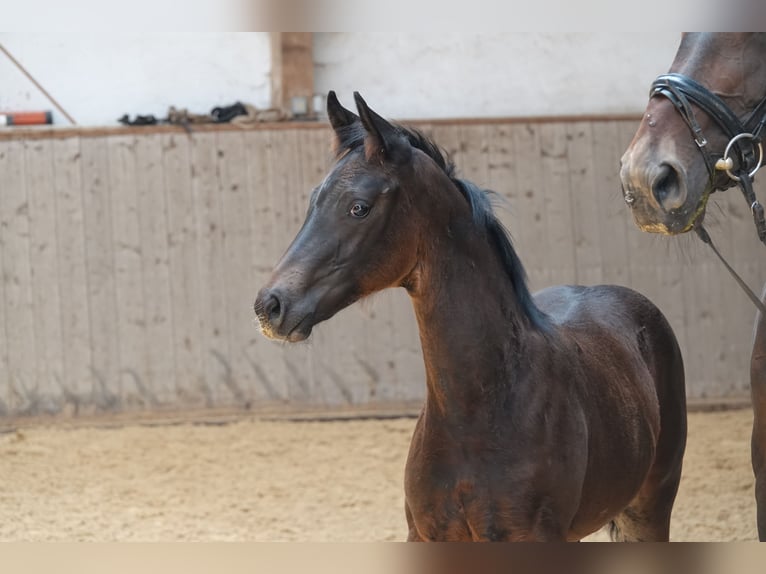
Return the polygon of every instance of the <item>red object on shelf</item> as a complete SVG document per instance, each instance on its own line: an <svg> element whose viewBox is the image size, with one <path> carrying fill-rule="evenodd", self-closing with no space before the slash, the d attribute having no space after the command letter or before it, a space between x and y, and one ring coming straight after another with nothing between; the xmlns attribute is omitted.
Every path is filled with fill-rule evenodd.
<svg viewBox="0 0 766 574"><path fill-rule="evenodd" d="M52 124L52 111L24 111L22 112L0 112L0 126L40 125Z"/></svg>

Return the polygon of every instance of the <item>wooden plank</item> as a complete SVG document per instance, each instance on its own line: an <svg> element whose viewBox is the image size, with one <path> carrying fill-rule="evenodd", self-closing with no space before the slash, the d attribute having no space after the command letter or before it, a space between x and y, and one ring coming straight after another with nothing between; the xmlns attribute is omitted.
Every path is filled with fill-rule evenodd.
<svg viewBox="0 0 766 574"><path fill-rule="evenodd" d="M150 389L156 405L168 405L175 401L176 376L175 365L175 348L173 336L170 270L169 266L168 223L164 177L162 145L161 136L149 135L135 138L136 202L141 259L141 271L145 325L143 334L146 384Z"/></svg>
<svg viewBox="0 0 766 574"><path fill-rule="evenodd" d="M106 139L95 139L81 140L83 197L83 210L86 256L86 270L92 357L91 368L93 403L98 410L111 410L120 408L119 347L117 325L117 306L115 286L114 257L110 193L108 186L109 171L108 160L108 147Z"/></svg>
<svg viewBox="0 0 766 574"><path fill-rule="evenodd" d="M550 269L546 257L540 255L548 252L550 248L545 215L545 199L543 175L539 163L540 136L538 126L530 124L509 126L507 130L507 147L511 168L508 175L513 174L513 193L509 193L511 215L508 225L513 237L515 246L527 272L531 290L538 290L551 284Z"/></svg>
<svg viewBox="0 0 766 574"><path fill-rule="evenodd" d="M50 185L54 178L52 146L50 141L25 142L26 187L29 204L29 217L31 286L37 356L37 394L42 403L40 407L53 413L62 408L61 399L61 386L63 382L63 355L59 291L58 250L56 235L56 196L52 194Z"/></svg>
<svg viewBox="0 0 766 574"><path fill-rule="evenodd" d="M448 125L432 125L430 130L432 134L431 138L446 154L448 158L456 165L456 173L458 178L464 178L465 174L462 168L462 151L459 127Z"/></svg>
<svg viewBox="0 0 766 574"><path fill-rule="evenodd" d="M88 395L92 386L93 375L91 370L92 358L86 258L82 168L80 141L77 137L52 141L54 169L53 190L55 196L57 245L60 263L58 270L61 323L61 335L65 345L63 356L63 380L61 386L64 404L70 415L75 415L91 410Z"/></svg>
<svg viewBox="0 0 766 574"><path fill-rule="evenodd" d="M9 416L11 413L8 401L10 392L10 370L8 361L7 334L7 325L5 307L5 289L4 266L3 260L7 257L11 257L11 253L6 253L3 239L2 224L2 218L3 210L1 206L0 207L0 417ZM0 176L4 179L8 171L7 158L7 149L10 144L4 142L0 142ZM5 199L0 195L0 205Z"/></svg>
<svg viewBox="0 0 766 574"><path fill-rule="evenodd" d="M517 162L514 154L515 150L511 129L507 126L489 126L486 131L487 151L487 187L507 200L510 207L515 203L518 197L517 176ZM498 215L502 215L502 211L498 211ZM514 222L517 217L513 217Z"/></svg>
<svg viewBox="0 0 766 574"><path fill-rule="evenodd" d="M115 290L119 352L120 402L127 408L160 405L150 382L146 360L146 319L144 305L143 276L143 258L137 190L138 178L136 159L136 142L133 136L116 136L108 139L109 177L108 186L111 197L111 213L114 256Z"/></svg>
<svg viewBox="0 0 766 574"><path fill-rule="evenodd" d="M578 122L566 125L566 137L567 155L569 162L569 182L574 250L575 280L578 284L590 285L603 283L603 264L600 248L604 240L600 231L599 204L606 201L605 189L595 180L593 146L593 132L589 123ZM613 163L613 170L618 171L618 163Z"/></svg>
<svg viewBox="0 0 766 574"><path fill-rule="evenodd" d="M281 237L277 238L277 224L275 212L276 200L272 186L274 165L271 160L272 133L268 131L259 131L244 133L247 167L247 184L250 201L250 218L255 227L252 254L252 265L254 281L253 290L248 300L251 305L254 303L257 291L264 285L270 276L274 266L286 247ZM283 351L280 346L262 336L257 336L253 346L246 352L250 370L259 384L255 394L255 402L282 402L288 400L286 367L281 355ZM252 313L254 327L257 331L257 321Z"/></svg>
<svg viewBox="0 0 766 574"><path fill-rule="evenodd" d="M3 163L3 192L0 201L0 227L4 252L3 263L3 278L5 285L5 310L9 375L6 401L10 412L21 414L38 412L41 402L38 394L37 349L35 337L32 285L29 209L29 203L26 188L26 170L23 143L14 141L5 147Z"/></svg>
<svg viewBox="0 0 766 574"><path fill-rule="evenodd" d="M528 182L519 180L520 164L525 160L517 157L517 153L514 133L519 127L498 125L488 127L487 140L488 144L488 174L489 188L501 196L502 200L495 200L496 205L495 212L510 234L514 246L530 278L530 287L535 280L538 284L545 261L533 256L539 243L539 224L534 218L534 191L528 186Z"/></svg>
<svg viewBox="0 0 766 574"><path fill-rule="evenodd" d="M197 230L192 236L196 238L197 269L197 305L199 316L199 341L207 402L211 405L217 404L225 390L225 382L230 379L229 352L227 334L228 330L224 284L223 221L218 177L220 153L217 146L216 133L194 134L190 139L191 186L193 209L193 220Z"/></svg>
<svg viewBox="0 0 766 574"><path fill-rule="evenodd" d="M244 133L219 133L217 137L218 161L218 193L221 199L223 244L223 275L226 279L223 285L227 318L228 355L224 383L231 397L226 400L239 407L250 407L259 395L256 377L250 366L248 358L253 352L259 335L253 324L252 301L254 297L255 273L251 263L253 258L252 247L256 226L251 218L252 209L248 189L248 168Z"/></svg>
<svg viewBox="0 0 766 574"><path fill-rule="evenodd" d="M708 397L716 383L719 354L720 327L716 319L719 309L716 299L715 271L708 262L695 265L693 271L685 274L683 280L684 296L684 305L686 316L687 345L685 350L684 359L687 370L687 393L696 397Z"/></svg>
<svg viewBox="0 0 766 574"><path fill-rule="evenodd" d="M540 132L538 165L543 174L543 191L545 202L544 216L548 240L548 250L531 253L532 258L545 257L550 268L550 280L552 284L570 284L576 281L572 208L569 187L569 162L566 138L566 126L562 124L546 124L540 126Z"/></svg>
<svg viewBox="0 0 766 574"><path fill-rule="evenodd" d="M12 396L12 381L8 350L8 321L6 313L6 285L9 279L5 262L6 258L10 261L13 255L6 243L8 232L6 231L9 211L6 204L9 192L7 191L0 196L0 416L6 416L12 414L11 406ZM14 153L12 149L13 144L6 142L0 142L0 172L5 185L9 188L14 185L19 186L19 174L23 175L23 171L17 171L17 178L10 178Z"/></svg>
<svg viewBox="0 0 766 574"><path fill-rule="evenodd" d="M489 168L487 129L483 124L475 126L460 126L458 133L460 140L459 166L461 177L475 184L481 189L487 188L489 183Z"/></svg>
<svg viewBox="0 0 766 574"><path fill-rule="evenodd" d="M202 358L203 351L201 329L199 283L200 273L197 253L198 227L195 219L190 162L190 145L188 135L163 135L162 140L162 151L164 171L164 184L168 221L168 246L171 292L171 302L173 329L173 345L175 349L175 402L190 406L211 406L213 402L212 391L208 388Z"/></svg>
<svg viewBox="0 0 766 574"><path fill-rule="evenodd" d="M600 250L602 281L609 284L628 285L630 280L629 253L627 235L633 225L632 216L623 199L619 177L620 158L623 152L618 124L614 122L598 122L592 124L592 136L591 145L593 161L593 184L599 191L599 198L595 200L597 221L601 238L599 245L595 247Z"/></svg>

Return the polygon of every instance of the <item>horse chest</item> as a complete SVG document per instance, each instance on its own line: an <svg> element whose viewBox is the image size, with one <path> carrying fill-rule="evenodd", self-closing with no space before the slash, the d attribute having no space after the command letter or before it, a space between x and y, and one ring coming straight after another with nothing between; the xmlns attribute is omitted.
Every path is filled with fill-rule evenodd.
<svg viewBox="0 0 766 574"><path fill-rule="evenodd" d="M413 456L412 451L407 465L405 485L406 502L411 531L416 530L417 539L440 541L481 540L522 540L529 537L535 513L546 505L530 494L529 485L534 483L531 477L538 472L533 465L494 459L476 460L455 452L442 451L425 456Z"/></svg>

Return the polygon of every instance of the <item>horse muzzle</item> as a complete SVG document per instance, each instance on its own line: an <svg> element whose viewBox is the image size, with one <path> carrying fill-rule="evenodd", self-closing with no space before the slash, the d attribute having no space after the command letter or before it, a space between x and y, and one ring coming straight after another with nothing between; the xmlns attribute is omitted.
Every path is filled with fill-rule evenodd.
<svg viewBox="0 0 766 574"><path fill-rule="evenodd" d="M310 336L314 324L313 313L302 308L301 304L292 302L288 294L278 289L265 287L258 294L254 306L255 313L260 325L262 333L269 338L293 343L303 341Z"/></svg>
<svg viewBox="0 0 766 574"><path fill-rule="evenodd" d="M636 224L643 231L671 235L679 234L690 230L700 213L692 204L688 192L688 184L685 172L680 166L671 161L653 161L645 157L641 161L627 153L623 159L620 175L624 201L630 209Z"/></svg>

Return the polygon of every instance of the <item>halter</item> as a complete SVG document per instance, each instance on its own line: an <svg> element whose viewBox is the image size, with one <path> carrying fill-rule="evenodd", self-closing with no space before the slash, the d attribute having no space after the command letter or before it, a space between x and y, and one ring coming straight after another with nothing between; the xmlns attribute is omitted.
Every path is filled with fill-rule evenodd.
<svg viewBox="0 0 766 574"><path fill-rule="evenodd" d="M766 98L763 99L743 123L739 119L719 97L693 79L677 73L670 73L658 77L651 86L650 97L663 96L669 99L689 128L697 146L701 153L709 175L709 184L712 190L724 190L738 184L751 209L759 238L766 245L766 220L763 207L758 201L752 188L752 183L755 175L762 165L763 153L761 134L766 123ZM715 121L729 139L728 143L722 156L716 160L708 147L708 142L694 114L691 103L696 104Z"/></svg>
<svg viewBox="0 0 766 574"><path fill-rule="evenodd" d="M763 207L756 198L752 185L755 175L763 163L763 150L761 134L766 123L766 97L759 103L743 123L718 96L694 80L681 74L670 73L658 77L651 86L650 97L663 96L669 99L689 128L696 144L701 153L709 175L709 186L711 191L727 189L735 185L739 185L746 200L750 206L759 239L766 245L766 220ZM729 139L723 155L716 160L707 146L708 142L694 114L691 103L695 104L715 121ZM693 227L701 240L710 246L754 304L766 316L766 307L730 266L716 248L702 224L698 223Z"/></svg>

